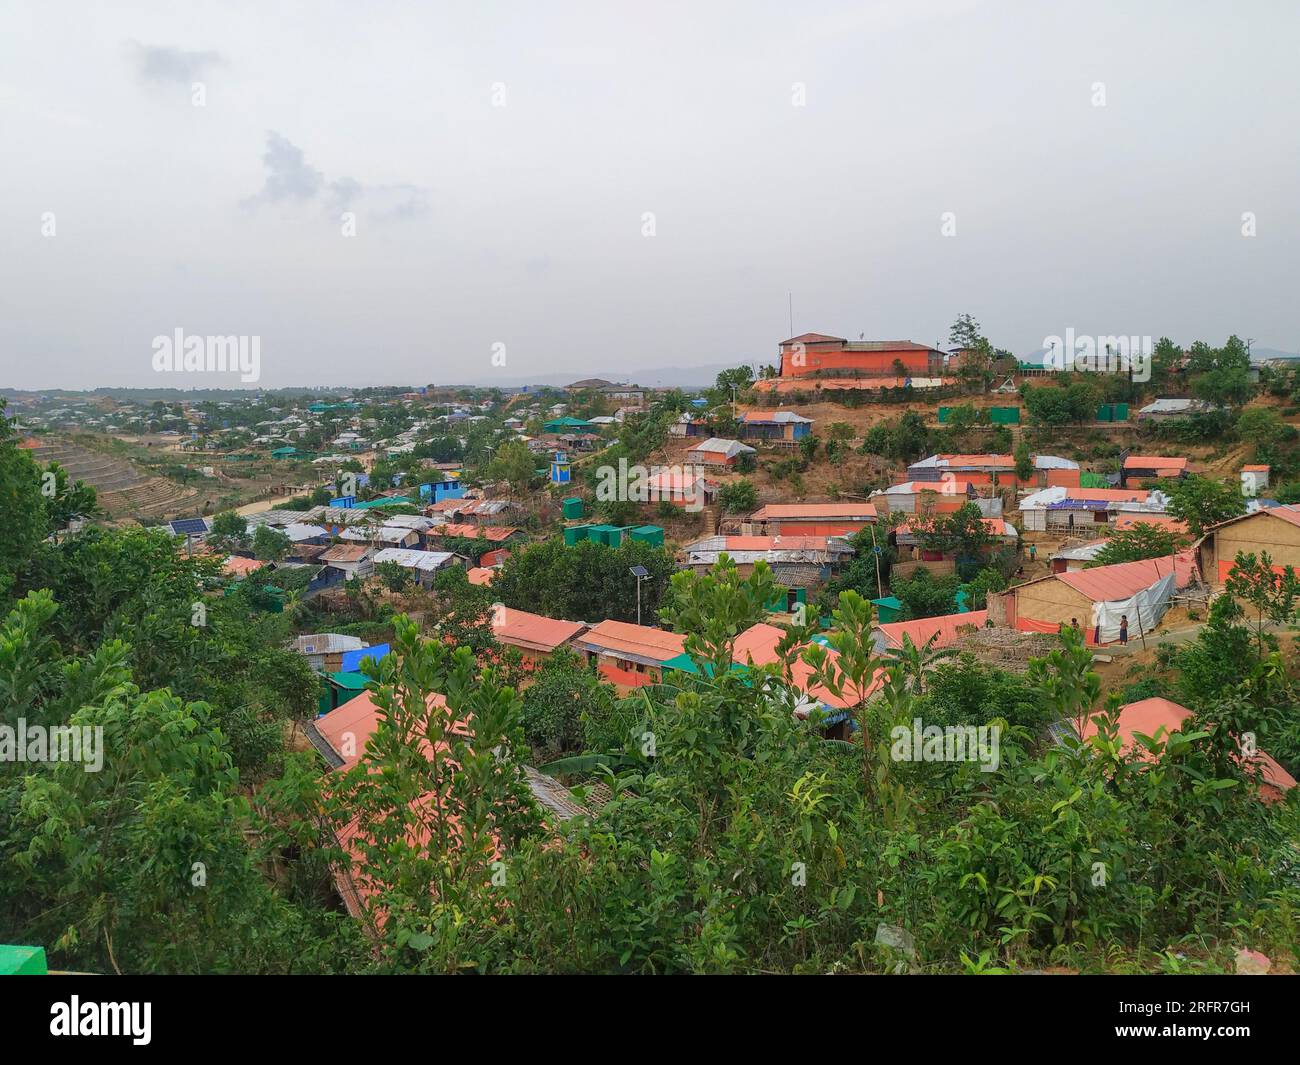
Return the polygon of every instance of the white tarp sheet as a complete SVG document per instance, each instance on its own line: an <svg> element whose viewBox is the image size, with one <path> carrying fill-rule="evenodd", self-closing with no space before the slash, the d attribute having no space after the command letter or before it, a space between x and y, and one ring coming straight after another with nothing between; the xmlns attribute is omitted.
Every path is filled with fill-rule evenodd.
<svg viewBox="0 0 1300 1065"><path fill-rule="evenodd" d="M1154 629L1169 607L1175 590L1176 575L1172 572L1126 600L1098 602L1094 604L1091 622L1092 630L1095 634L1100 624L1099 643L1111 643L1119 640L1121 618L1127 616L1128 621L1128 637L1130 641L1138 640L1142 632L1149 633Z"/></svg>

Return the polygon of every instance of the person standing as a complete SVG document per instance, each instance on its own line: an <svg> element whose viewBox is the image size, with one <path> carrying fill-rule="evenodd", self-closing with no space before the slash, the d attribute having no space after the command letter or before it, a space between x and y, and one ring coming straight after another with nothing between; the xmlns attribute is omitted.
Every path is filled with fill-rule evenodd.
<svg viewBox="0 0 1300 1065"><path fill-rule="evenodd" d="M1121 645L1126 645L1128 640L1128 622L1127 615L1122 615L1120 622L1120 641Z"/></svg>

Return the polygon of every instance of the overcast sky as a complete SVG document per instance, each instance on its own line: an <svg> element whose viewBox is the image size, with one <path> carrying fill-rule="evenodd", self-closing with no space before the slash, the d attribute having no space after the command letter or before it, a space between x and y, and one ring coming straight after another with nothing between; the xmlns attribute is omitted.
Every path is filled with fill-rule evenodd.
<svg viewBox="0 0 1300 1065"><path fill-rule="evenodd" d="M619 3L158 2L0 2L0 387L233 386L238 381L153 372L152 338L171 333L260 336L262 386L488 381L561 373L619 378L642 368L772 360L790 330L786 294L793 292L793 331L942 343L956 314L972 312L995 344L1026 354L1053 334L1167 334L1182 342L1239 334L1266 348L1300 347L1300 3L1091 2ZM1243 237L1243 213L1253 211L1257 236Z"/></svg>

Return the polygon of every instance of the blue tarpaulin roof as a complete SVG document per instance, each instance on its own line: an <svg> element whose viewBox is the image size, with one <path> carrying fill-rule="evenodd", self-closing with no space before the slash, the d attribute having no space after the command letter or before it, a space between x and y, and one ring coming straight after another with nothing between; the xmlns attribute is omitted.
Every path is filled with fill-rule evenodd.
<svg viewBox="0 0 1300 1065"><path fill-rule="evenodd" d="M389 653L390 645L386 643L351 651L345 652L341 659L339 673L358 672L362 661L365 657L372 657L377 660Z"/></svg>

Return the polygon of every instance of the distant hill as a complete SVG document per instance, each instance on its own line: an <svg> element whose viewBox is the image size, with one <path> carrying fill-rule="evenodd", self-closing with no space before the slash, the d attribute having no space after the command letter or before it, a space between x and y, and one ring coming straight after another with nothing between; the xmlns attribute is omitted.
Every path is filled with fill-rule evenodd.
<svg viewBox="0 0 1300 1065"><path fill-rule="evenodd" d="M1252 363L1262 363L1272 359L1300 359L1300 352L1290 351L1254 346L1251 350ZM1022 363L1034 365L1041 365L1048 349L1042 348L1018 357Z"/></svg>
<svg viewBox="0 0 1300 1065"><path fill-rule="evenodd" d="M481 387L520 388L526 386L564 387L575 382L599 376L622 383L636 384L646 388L664 387L696 388L714 385L718 372L738 366L740 361L695 367L654 367L614 373L593 374L589 371L572 371L525 377L509 377L490 372L453 380L411 380L408 387L420 387L429 382L441 387ZM266 388L201 388L197 389L105 387L86 390L56 389L23 390L0 387L0 396L18 397L38 395L72 399L96 396L109 396L145 403L161 400L165 402L189 401L194 402L230 400L257 394L286 398L324 394L342 394L354 389L373 387L395 387L358 380L346 386Z"/></svg>

